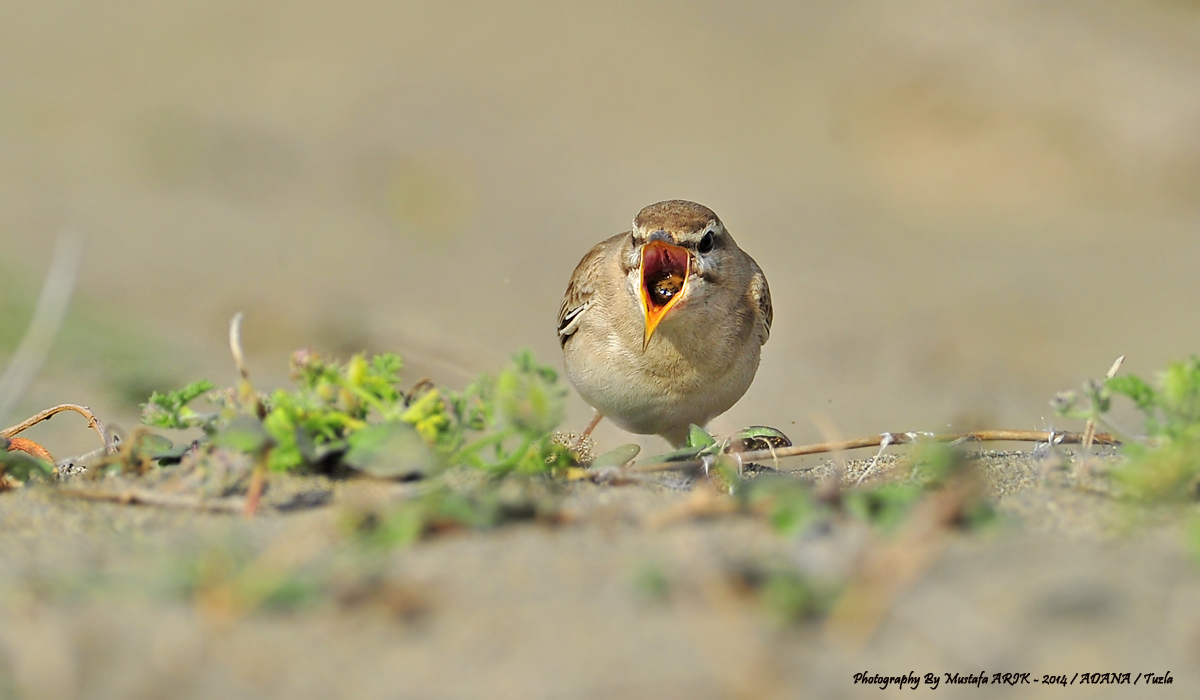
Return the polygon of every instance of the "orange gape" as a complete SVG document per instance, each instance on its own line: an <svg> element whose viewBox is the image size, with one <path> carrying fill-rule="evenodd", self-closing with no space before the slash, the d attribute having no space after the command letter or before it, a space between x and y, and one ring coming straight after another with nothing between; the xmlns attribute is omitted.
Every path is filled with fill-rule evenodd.
<svg viewBox="0 0 1200 700"><path fill-rule="evenodd" d="M651 241L644 246L642 251L640 296L645 319L645 330L643 342L643 351L647 347L657 325L666 314L682 297L690 269L690 255L685 248L660 241Z"/></svg>
<svg viewBox="0 0 1200 700"><path fill-rule="evenodd" d="M51 464L55 463L53 458L47 450L36 442L21 438L11 438L8 442L7 451L21 451L43 460Z"/></svg>

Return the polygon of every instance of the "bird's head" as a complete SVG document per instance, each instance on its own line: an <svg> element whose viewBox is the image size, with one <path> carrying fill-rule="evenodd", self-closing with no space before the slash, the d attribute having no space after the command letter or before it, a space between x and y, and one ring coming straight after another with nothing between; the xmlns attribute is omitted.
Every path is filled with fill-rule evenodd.
<svg viewBox="0 0 1200 700"><path fill-rule="evenodd" d="M707 207L686 200L669 200L650 205L642 209L633 221L627 266L636 284L645 322L643 345L644 352L660 322L674 309L704 299L719 279L723 262L728 255L729 238L720 219Z"/></svg>

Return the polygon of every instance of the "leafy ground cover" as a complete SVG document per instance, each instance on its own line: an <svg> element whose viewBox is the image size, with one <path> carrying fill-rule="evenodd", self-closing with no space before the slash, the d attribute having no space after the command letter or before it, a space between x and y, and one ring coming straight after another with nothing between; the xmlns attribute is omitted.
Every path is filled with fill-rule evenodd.
<svg viewBox="0 0 1200 700"><path fill-rule="evenodd" d="M721 440L697 430L686 450L643 460L627 445L590 459L591 444L558 431L565 390L553 372L522 353L508 367L458 390L421 383L402 390L400 357L357 355L342 363L303 351L292 356L293 388L260 393L247 378L224 390L202 381L148 398L141 428L85 470L69 475L22 452L7 452L4 464L13 489L0 496L0 672L0 697L109 695L130 677L141 691L205 698L219 685L235 696L355 694L384 697L395 688L455 695L624 695L790 697L802 689L837 694L865 658L884 666L920 662L936 675L968 662L1056 673L1080 645L1110 639L1097 658L1124 669L1133 660L1181 675L1197 651L1200 578L1185 552L1196 545L1194 447L1200 368L1195 360L1172 365L1154 384L1128 377L1086 383L1081 396L1055 400L1065 416L1097 422L1126 443L1075 453L1049 440L1030 452L990 452L975 443L921 439L905 453L803 464L745 462L738 453L767 432ZM1112 402L1127 396L1146 418L1146 436L1131 435L1111 419ZM167 662L145 662L146 644L177 635ZM270 637L255 663L233 661L233 647ZM104 626L120 630L111 649L88 641ZM328 638L336 649L300 645L297 634ZM177 446L149 428L195 435ZM28 642L33 629L55 630L50 641ZM337 680L334 660L361 675ZM121 675L95 660L114 653ZM372 685L366 677L388 678L394 686ZM1095 573L1114 562L1124 574ZM1146 597L1170 601L1147 609Z"/></svg>

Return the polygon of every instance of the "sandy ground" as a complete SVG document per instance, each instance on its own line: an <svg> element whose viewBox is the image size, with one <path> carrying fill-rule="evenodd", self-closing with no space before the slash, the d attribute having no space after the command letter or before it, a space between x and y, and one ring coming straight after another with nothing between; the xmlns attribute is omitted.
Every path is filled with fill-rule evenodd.
<svg viewBox="0 0 1200 700"><path fill-rule="evenodd" d="M1128 511L1068 469L1048 471L1029 453L989 453L983 461L1002 524L973 534L945 534L927 563L867 627L835 626L819 618L786 623L745 586L746 573L786 565L820 582L853 577L874 548L887 546L854 520L834 519L798 537L779 535L757 517L665 518L697 492L675 486L574 486L566 496L567 524L517 524L490 531L447 533L407 548L362 552L338 523L392 486L311 478L276 482L266 502L290 503L298 492L332 494L327 506L254 518L64 499L49 488L29 488L0 497L0 698L410 697L415 698L743 698L860 697L880 692L852 681L858 671L882 675L1002 672L1045 674L1171 672L1173 685L1152 687L940 686L940 695L955 697L1059 697L1066 692L1091 697L1193 697L1200 678L1200 570L1185 552L1177 521L1167 516L1133 528ZM254 584L281 571L319 573L319 593L296 607L273 608L253 596ZM194 582L242 581L231 589ZM863 468L860 461L849 465L848 480ZM827 474L827 464L804 476Z"/></svg>
<svg viewBox="0 0 1200 700"><path fill-rule="evenodd" d="M304 3L264 1L81 5L58 2L14 3L0 9L0 230L3 304L36 288L59 230L76 229L90 241L73 322L21 414L67 399L88 404L130 427L144 393L206 376L222 385L235 379L223 337L233 312L246 311L245 344L258 382L283 382L293 349L398 351L409 361L409 378L459 385L526 346L547 364L560 361L553 322L568 275L589 246L626 228L640 207L663 198L692 198L713 208L768 275L776 321L750 394L713 428L726 433L754 423L781 426L799 442L821 440L814 413L847 436L946 427L1059 428L1046 402L1127 354L1126 371L1147 375L1199 347L1200 278L1193 274L1200 184L1200 46L1197 7L1172 0L960 3L724 2L387 2ZM90 449L87 434L50 424L43 434L65 455ZM8 310L0 350L14 343L28 312ZM628 437L604 425L601 441L618 444ZM588 409L574 399L571 421L585 423Z"/></svg>
<svg viewBox="0 0 1200 700"><path fill-rule="evenodd" d="M545 363L559 362L553 319L570 271L590 245L623 229L644 204L685 196L711 206L767 272L776 319L754 387L713 429L774 424L799 443L893 431L989 428L1079 429L1053 417L1047 401L1128 353L1125 371L1146 376L1200 347L1200 235L1200 8L1177 0L758 2L315 2L0 3L0 363L20 338L58 231L81 232L88 248L71 314L41 375L7 425L49 404L78 401L129 430L146 395L205 376L224 386L236 379L224 340L230 315L243 309L251 375L262 390L283 383L292 349L400 351L408 380L459 386L527 346ZM817 624L781 629L728 585L728 561L753 556L848 566L861 542L843 531L791 541L746 518L645 528L640 516L689 496L677 490L581 487L577 500L597 512L568 527L521 525L490 533L448 536L373 559L384 592L328 598L299 612L225 615L181 592L205 551L254 555L292 537L338 552L339 486L332 507L255 519L59 500L42 490L0 495L0 697L769 697L857 695L851 672L1172 671L1177 682L1151 694L1186 693L1197 659L1196 572L1169 526L1124 535L1107 500L1077 487L1023 480L999 496L1020 524L988 538L957 538L891 609L865 650L844 651ZM59 457L93 450L95 437L67 415L30 431ZM672 581L666 602L646 601L635 582L648 565ZM589 409L573 396L567 427L583 426ZM1056 696L1081 690L1033 686L1018 692ZM602 447L631 439L602 424ZM1004 461L1017 477L1036 467ZM1003 694L941 687L941 694Z"/></svg>

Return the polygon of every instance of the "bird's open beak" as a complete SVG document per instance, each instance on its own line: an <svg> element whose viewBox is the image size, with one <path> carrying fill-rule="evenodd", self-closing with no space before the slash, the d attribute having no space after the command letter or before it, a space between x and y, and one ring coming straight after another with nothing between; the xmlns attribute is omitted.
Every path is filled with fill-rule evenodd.
<svg viewBox="0 0 1200 700"><path fill-rule="evenodd" d="M685 248L659 240L652 240L643 246L641 254L641 283L639 293L644 313L645 325L643 345L644 352L660 321L685 293L690 267L690 255Z"/></svg>

